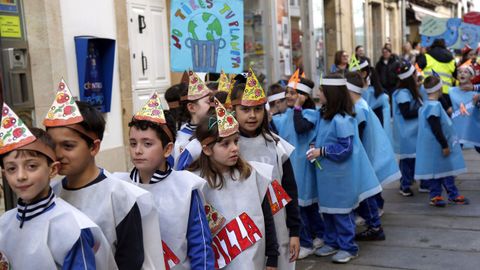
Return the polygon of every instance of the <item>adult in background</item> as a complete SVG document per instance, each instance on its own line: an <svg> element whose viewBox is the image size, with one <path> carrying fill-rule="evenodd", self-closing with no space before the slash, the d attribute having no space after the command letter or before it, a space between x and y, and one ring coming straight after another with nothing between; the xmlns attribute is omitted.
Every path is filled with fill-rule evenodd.
<svg viewBox="0 0 480 270"><path fill-rule="evenodd" d="M399 60L397 56L393 54L389 47L384 47L382 50L382 55L379 60L376 64L375 69L378 75L378 77L382 86L389 95L390 96L395 88L398 80L393 69L395 63Z"/></svg>
<svg viewBox="0 0 480 270"><path fill-rule="evenodd" d="M409 61L412 65L416 65L415 64L416 55L413 53L412 46L410 43L411 42L407 42L403 45L402 49L402 53L401 58L404 60Z"/></svg>
<svg viewBox="0 0 480 270"><path fill-rule="evenodd" d="M454 78L454 72L456 67L454 58L451 53L446 47L444 39L435 39L432 44L430 48L428 48L425 54L419 54L416 59L416 62L420 68L424 71L424 75L427 76L433 75L433 71L439 75L443 83L442 90L443 95L444 99L447 103L448 107L451 107L451 101L448 95L449 88L453 86Z"/></svg>
<svg viewBox="0 0 480 270"><path fill-rule="evenodd" d="M342 75L342 77L347 70L348 72L348 67L349 57L345 50L340 50L335 53L334 64L333 63L330 69L330 73L338 73Z"/></svg>
<svg viewBox="0 0 480 270"><path fill-rule="evenodd" d="M365 55L365 50L363 46L361 45L357 45L355 48L355 56L357 60L364 58L366 59L370 66L372 64L370 59Z"/></svg>

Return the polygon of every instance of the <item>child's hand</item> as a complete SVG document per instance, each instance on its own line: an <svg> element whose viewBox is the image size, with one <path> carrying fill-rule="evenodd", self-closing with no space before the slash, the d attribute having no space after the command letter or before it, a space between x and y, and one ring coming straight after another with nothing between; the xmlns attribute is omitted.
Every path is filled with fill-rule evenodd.
<svg viewBox="0 0 480 270"><path fill-rule="evenodd" d="M473 97L473 102L474 104L478 103L478 102L480 98L480 94L478 94Z"/></svg>
<svg viewBox="0 0 480 270"><path fill-rule="evenodd" d="M277 270L277 267L271 267L267 266L266 269L267 270Z"/></svg>
<svg viewBox="0 0 480 270"><path fill-rule="evenodd" d="M448 116L451 116L453 113L453 108L451 107L449 107L446 112L447 112Z"/></svg>
<svg viewBox="0 0 480 270"><path fill-rule="evenodd" d="M297 99L295 103L295 106L303 106L303 104L304 104L306 100L306 96L305 95L299 94Z"/></svg>
<svg viewBox="0 0 480 270"><path fill-rule="evenodd" d="M290 262L293 262L297 260L299 254L300 246L300 242L299 237L290 237L289 249L290 253Z"/></svg>
<svg viewBox="0 0 480 270"><path fill-rule="evenodd" d="M442 149L442 153L444 157L449 156L450 152L450 151L449 147Z"/></svg>
<svg viewBox="0 0 480 270"><path fill-rule="evenodd" d="M460 88L464 91L472 91L473 89L473 84L471 83L467 83L469 84L461 85Z"/></svg>
<svg viewBox="0 0 480 270"><path fill-rule="evenodd" d="M307 157L308 160L312 160L315 159L320 156L320 149L318 148L313 148L309 149L306 153Z"/></svg>

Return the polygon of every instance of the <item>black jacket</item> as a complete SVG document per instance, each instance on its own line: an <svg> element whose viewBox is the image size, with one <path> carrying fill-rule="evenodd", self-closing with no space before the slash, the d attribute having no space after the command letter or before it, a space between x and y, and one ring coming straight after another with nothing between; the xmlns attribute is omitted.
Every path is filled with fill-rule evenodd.
<svg viewBox="0 0 480 270"><path fill-rule="evenodd" d="M375 67L375 71L376 71L381 84L383 89L385 89L390 96L397 84L398 80L396 74L393 69L394 68L394 64L398 61L398 56L392 54L387 63L387 64L384 63L383 58L381 56Z"/></svg>

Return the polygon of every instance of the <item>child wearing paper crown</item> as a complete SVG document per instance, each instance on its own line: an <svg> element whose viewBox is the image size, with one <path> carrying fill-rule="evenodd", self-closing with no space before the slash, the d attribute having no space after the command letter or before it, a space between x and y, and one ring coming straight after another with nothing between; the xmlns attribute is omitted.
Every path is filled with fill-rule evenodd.
<svg viewBox="0 0 480 270"><path fill-rule="evenodd" d="M316 165L305 159L305 152L310 148L310 144L315 136L314 124L318 115L311 97L313 91L314 83L310 80L306 78L297 78L298 69L289 81L287 89L289 101L293 101L294 107L286 109L285 113L275 115L272 122L278 127L278 134L290 144L295 145L295 149L291 154L292 165L298 189L301 221L300 238L300 246L299 259L302 259L312 254L315 250L323 245L323 237L324 225L318 210L316 191L315 173Z"/></svg>
<svg viewBox="0 0 480 270"><path fill-rule="evenodd" d="M453 112L452 116L453 126L460 142L466 144L472 144L479 148L480 145L480 120L480 108L477 104L479 98L474 98L479 94L472 91L463 91L462 87L469 84L469 82L472 77L474 72L470 65L459 66L457 70L457 78L460 84L458 87L451 87L449 90L449 94L452 102Z"/></svg>
<svg viewBox="0 0 480 270"><path fill-rule="evenodd" d="M56 158L54 150L55 146L49 135L43 130L36 128L28 129L21 120L7 105L3 104L3 120L0 129L2 144L0 148L0 163L5 179L18 197L17 208L8 211L0 217L0 257L6 265L6 269L56 269L60 267L64 269L117 269L110 247L99 227L86 216L75 208L61 199L55 196L49 184L51 179L57 174L60 165Z"/></svg>
<svg viewBox="0 0 480 270"><path fill-rule="evenodd" d="M198 160L193 163L190 170L206 180L208 184L204 186L203 192L213 240L212 246L215 254L215 268L242 270L260 269L276 269L278 253L278 247L274 222L270 205L267 198L267 190L272 178L272 166L263 163L253 162L246 162L239 153L239 145L238 123L232 114L225 109L219 101L215 99L216 113L212 116L203 120L199 125L196 131L196 136L202 146L202 152ZM245 231L248 236L243 238L241 231Z"/></svg>
<svg viewBox="0 0 480 270"><path fill-rule="evenodd" d="M270 84L268 91L268 109L267 107L269 114L270 126L271 130L277 134L278 134L278 130L274 123L271 121L273 116L284 113L287 109L288 108L285 96L285 90L280 84L276 83L271 85Z"/></svg>
<svg viewBox="0 0 480 270"><path fill-rule="evenodd" d="M187 121L180 129L177 135L173 151L174 163L177 164L179 157L192 137L197 125L202 118L206 116L210 108L210 96L212 92L200 78L197 74L190 70L188 73L189 78L188 89L186 93L182 93L181 98L181 105L184 117Z"/></svg>
<svg viewBox="0 0 480 270"><path fill-rule="evenodd" d="M380 122L373 111L368 105L361 95L366 89L366 83L359 72L349 72L344 75L347 81L347 88L354 104L355 117L358 127L360 140L375 171L376 177L382 186L384 186L400 178L401 174L399 170L393 149L385 132L384 131ZM377 201L384 202L379 193L362 201L357 209L357 213L365 220L368 229L356 235L356 241L374 241L385 240L385 235L381 226L379 209L383 208L383 204L379 206Z"/></svg>
<svg viewBox="0 0 480 270"><path fill-rule="evenodd" d="M129 181L152 193L155 199L155 206L158 210L164 250L165 265L167 269L214 269L214 258L211 246L211 237L199 191L205 183L203 179L187 171L175 171L167 161L173 148L175 137L175 131L173 121L167 112L163 112L159 95L155 92L145 106L135 114L129 124L130 156L134 167L130 173L115 173L119 178Z"/></svg>
<svg viewBox="0 0 480 270"><path fill-rule="evenodd" d="M233 110L239 123L240 137L239 141L240 153L246 160L251 161L263 162L274 166L273 175L273 179L272 186L269 190L269 196L274 214L275 225L276 229L280 255L278 269L294 269L300 246L299 243L299 237L300 221L298 209L298 196L295 178L290 160L290 156L294 149L294 147L270 131L268 125L268 117L265 105L267 99L263 90L251 69L247 74L246 84L239 84L235 86L232 92L232 100Z"/></svg>
<svg viewBox="0 0 480 270"><path fill-rule="evenodd" d="M405 197L414 196L411 187L414 181L415 164L416 146L416 142L418 130L418 111L423 101L418 89L415 67L405 60L397 64L395 71L399 79L398 88L392 93L393 123L393 128L394 150L400 160L399 165L402 175L400 182L400 194Z"/></svg>
<svg viewBox="0 0 480 270"><path fill-rule="evenodd" d="M309 161L320 157L323 169L316 169L317 194L321 213L322 213L325 225L324 239L325 245L314 252L318 256L328 256L334 254L332 261L338 263L346 263L358 256L358 247L354 241L355 237L355 226L353 210L361 201L378 193L382 190L377 178L359 138L357 125L353 110L354 106L348 92L345 79L340 74L332 74L322 79L319 98L322 105L316 128L315 148L308 151L306 157Z"/></svg>
<svg viewBox="0 0 480 270"><path fill-rule="evenodd" d="M415 166L415 179L422 179L429 180L430 196L430 204L439 207L443 207L447 204L442 196L442 184L447 190L449 203L454 204L468 204L469 200L460 194L454 183L454 177L462 173L467 172L460 145L452 126L452 122L438 100L442 95L442 81L438 78L434 76L429 76L424 80L425 90L428 95L428 100L425 101L419 112L419 129L416 144L417 152Z"/></svg>
<svg viewBox="0 0 480 270"><path fill-rule="evenodd" d="M86 103L80 102L75 102L66 84L63 80L59 84L55 100L43 122L56 145L55 151L61 166L59 173L65 176L60 183L53 187L55 193L60 197L73 205L93 220L102 230L111 246L117 264L120 269L164 269L164 264L161 243L157 212L153 206L153 198L151 194L131 184L113 177L107 170L98 167L95 161L95 157L99 151L105 127L105 122L100 112Z"/></svg>

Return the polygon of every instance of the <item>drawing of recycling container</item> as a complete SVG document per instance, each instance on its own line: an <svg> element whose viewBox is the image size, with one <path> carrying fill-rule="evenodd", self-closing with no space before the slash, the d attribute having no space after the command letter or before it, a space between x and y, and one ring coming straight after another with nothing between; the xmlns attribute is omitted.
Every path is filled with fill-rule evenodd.
<svg viewBox="0 0 480 270"><path fill-rule="evenodd" d="M225 40L221 38L222 34L222 26L219 19L210 13L204 12L196 15L188 22L188 31L191 37L186 39L185 43L187 47L191 49L193 69L198 72L215 72L217 69L217 62L219 49L223 49L226 44Z"/></svg>

